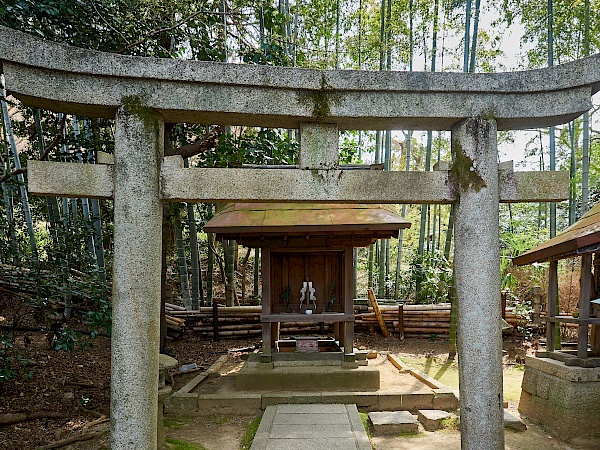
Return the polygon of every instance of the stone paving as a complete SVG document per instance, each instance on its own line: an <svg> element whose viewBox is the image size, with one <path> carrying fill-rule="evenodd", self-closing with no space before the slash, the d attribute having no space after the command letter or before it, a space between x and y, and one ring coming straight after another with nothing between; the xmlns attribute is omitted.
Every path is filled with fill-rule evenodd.
<svg viewBox="0 0 600 450"><path fill-rule="evenodd" d="M338 450L371 450L372 448L355 404L282 404L267 407L263 416L250 450L329 450L334 448Z"/></svg>

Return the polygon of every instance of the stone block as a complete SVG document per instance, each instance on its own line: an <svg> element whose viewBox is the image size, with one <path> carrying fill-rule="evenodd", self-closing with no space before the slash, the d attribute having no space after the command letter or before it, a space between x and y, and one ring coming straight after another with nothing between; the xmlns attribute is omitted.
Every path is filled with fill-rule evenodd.
<svg viewBox="0 0 600 450"><path fill-rule="evenodd" d="M402 409L402 395L398 394L379 394L378 409L380 411L394 411Z"/></svg>
<svg viewBox="0 0 600 450"><path fill-rule="evenodd" d="M347 412L345 405L341 404L291 404L282 404L277 407L277 413L284 414L343 414Z"/></svg>
<svg viewBox="0 0 600 450"><path fill-rule="evenodd" d="M345 413L331 413L327 414L317 413L304 413L300 414L276 414L273 424L278 425L295 425L299 426L314 425L339 425L348 424L348 415Z"/></svg>
<svg viewBox="0 0 600 450"><path fill-rule="evenodd" d="M260 394L242 393L235 393L237 394L224 396L215 394L206 394L198 396L198 415L224 414L237 414L248 415L257 414L261 409L261 398Z"/></svg>
<svg viewBox="0 0 600 450"><path fill-rule="evenodd" d="M342 438L347 437L351 433L351 429L347 419L344 424L327 424L321 423L308 426L299 426L296 424L273 424L271 429L270 438L273 439L283 438L288 439L298 438L303 439L328 438Z"/></svg>
<svg viewBox="0 0 600 450"><path fill-rule="evenodd" d="M450 418L453 415L445 411L435 410L418 410L417 415L419 421L423 426L426 431L434 431L440 428L440 425L442 420Z"/></svg>
<svg viewBox="0 0 600 450"><path fill-rule="evenodd" d="M600 427L600 410L596 407L600 402L600 380L596 369L565 366L562 362L544 358L537 358L527 357L519 406L519 412L532 420L541 424L568 439Z"/></svg>
<svg viewBox="0 0 600 450"><path fill-rule="evenodd" d="M370 412L368 415L373 427L373 431L378 434L418 433L418 420L408 411L391 411L389 412Z"/></svg>
<svg viewBox="0 0 600 450"><path fill-rule="evenodd" d="M372 408L376 409L378 405L378 394L367 392L321 392L321 402L328 404L333 403L354 404L358 407L363 408Z"/></svg>
<svg viewBox="0 0 600 450"><path fill-rule="evenodd" d="M341 390L364 391L380 388L380 373L376 368L368 367L359 367L355 369L347 369L337 366L278 367L271 370L261 370L244 365L236 377L236 388L241 391L328 391Z"/></svg>
<svg viewBox="0 0 600 450"><path fill-rule="evenodd" d="M187 415L197 414L198 410L198 394L188 393L175 393L164 400L164 414Z"/></svg>
<svg viewBox="0 0 600 450"><path fill-rule="evenodd" d="M266 393L262 394L261 407L263 409L271 405L294 404L303 404L320 403L322 396L320 392L294 392L296 393L288 392L283 393Z"/></svg>
<svg viewBox="0 0 600 450"><path fill-rule="evenodd" d="M459 401L455 394L452 390L448 389L434 389L433 409L438 410L453 411L459 408Z"/></svg>
<svg viewBox="0 0 600 450"><path fill-rule="evenodd" d="M433 409L434 393L416 393L412 394L401 394L401 410L408 410L415 413L419 409Z"/></svg>
<svg viewBox="0 0 600 450"><path fill-rule="evenodd" d="M519 418L513 415L505 410L504 413L504 427L511 429L515 431L527 431L527 425Z"/></svg>
<svg viewBox="0 0 600 450"><path fill-rule="evenodd" d="M523 390L531 394L535 393L535 388L537 380L537 371L529 370L524 372L522 383L522 390Z"/></svg>
<svg viewBox="0 0 600 450"><path fill-rule="evenodd" d="M300 145L299 166L304 169L328 169L337 168L339 156L338 145L339 139L337 126L329 124L305 123L301 123L300 128Z"/></svg>

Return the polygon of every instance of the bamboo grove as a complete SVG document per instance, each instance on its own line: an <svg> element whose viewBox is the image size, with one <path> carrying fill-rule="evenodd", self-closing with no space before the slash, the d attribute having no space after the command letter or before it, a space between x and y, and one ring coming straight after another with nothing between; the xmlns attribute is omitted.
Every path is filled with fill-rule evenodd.
<svg viewBox="0 0 600 450"><path fill-rule="evenodd" d="M298 1L182 0L170 3L153 0L93 0L86 2L9 0L0 5L0 24L74 46L132 55L330 69L486 72L538 68L583 57L599 51L600 1L559 1L505 0L501 2L474 0L316 0ZM114 151L114 123L108 120L70 116L23 107L2 88L2 163L0 211L0 287L19 284L40 309L63 303L67 317L73 308L81 308L100 329L109 328L112 232L111 202L86 199L28 197L26 186L27 160L42 159L93 164ZM599 152L597 108L564 127L499 133L500 148L522 147L523 164L545 170L569 170L571 182L571 199L563 204L503 206L501 211L502 277L504 287L518 294L544 273L525 274L521 280L511 270L509 258L572 224L600 195L600 168L594 156ZM231 306L259 302L259 250L239 248L234 241L218 242L201 230L218 205L200 204L164 205L163 242L163 283L186 308L195 310L218 299ZM448 301L452 283L452 249L453 211L449 205L397 205L398 211L414 224L394 242L381 241L367 249L355 250L357 297L365 296L367 286L375 289L379 298L399 298L422 304ZM297 130L241 128L220 124L173 124L168 126L166 152L183 155L186 165L210 167L245 164L295 164L298 153ZM376 131L345 131L340 134L340 162L381 164L385 170L429 170L449 159L449 136L447 132Z"/></svg>

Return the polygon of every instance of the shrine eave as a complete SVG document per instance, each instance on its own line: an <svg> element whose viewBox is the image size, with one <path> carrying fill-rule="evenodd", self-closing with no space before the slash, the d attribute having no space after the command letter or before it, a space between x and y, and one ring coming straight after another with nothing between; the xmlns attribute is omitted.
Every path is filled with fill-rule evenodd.
<svg viewBox="0 0 600 450"><path fill-rule="evenodd" d="M204 227L204 231L215 233L221 238L256 238L262 236L272 238L294 236L343 236L359 238L386 238L397 236L400 229L409 228L411 224L393 211L392 207L369 204L320 204L298 203L231 203L222 208Z"/></svg>
<svg viewBox="0 0 600 450"><path fill-rule="evenodd" d="M535 247L513 259L513 264L518 266L538 262L563 259L591 252L598 251L600 246L600 203L592 208L579 220L569 227L564 231L553 238Z"/></svg>

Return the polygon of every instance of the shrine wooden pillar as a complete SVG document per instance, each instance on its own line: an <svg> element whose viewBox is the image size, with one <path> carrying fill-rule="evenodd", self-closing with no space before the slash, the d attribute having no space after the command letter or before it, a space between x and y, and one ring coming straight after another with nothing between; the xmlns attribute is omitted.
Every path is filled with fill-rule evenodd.
<svg viewBox="0 0 600 450"><path fill-rule="evenodd" d="M346 245L344 255L344 282L343 286L344 294L344 313L353 317L354 312L353 295L354 290L353 283L353 260L353 247ZM347 362L354 362L356 359L354 352L354 348L353 344L354 340L354 320L345 322L344 331L344 360Z"/></svg>

